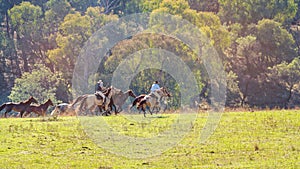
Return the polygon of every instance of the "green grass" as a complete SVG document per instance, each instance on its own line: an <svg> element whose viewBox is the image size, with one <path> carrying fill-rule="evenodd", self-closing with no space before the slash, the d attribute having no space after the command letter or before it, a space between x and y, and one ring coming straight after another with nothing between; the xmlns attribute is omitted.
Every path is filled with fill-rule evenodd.
<svg viewBox="0 0 300 169"><path fill-rule="evenodd" d="M95 134L110 135L104 130L99 130L97 122L101 122L102 117L87 117L79 119L75 117L62 117L57 121L44 121L38 118L27 118L23 119L17 118L0 119L0 168L120 168L300 168L300 111L292 110L288 111L233 112L223 114L220 122L216 130L204 144L199 143L200 132L206 121L207 114L199 114L198 118L187 126L175 128L178 132L189 131L188 134L175 145L165 150L162 154L146 158L132 158L116 155L120 152L127 151L126 147L114 150L119 152L110 153L96 144L93 140L91 133ZM141 139L143 138L150 139L157 136L161 133L170 129L171 124L178 124L177 120L178 114L149 115L146 119L141 115L104 117L105 123L109 125L113 130L121 135ZM149 147L159 148L154 141ZM81 126L87 119L88 125ZM185 129L185 127L191 127L190 131ZM181 115L187 118L190 114ZM89 130L85 132L88 127L95 130Z"/></svg>

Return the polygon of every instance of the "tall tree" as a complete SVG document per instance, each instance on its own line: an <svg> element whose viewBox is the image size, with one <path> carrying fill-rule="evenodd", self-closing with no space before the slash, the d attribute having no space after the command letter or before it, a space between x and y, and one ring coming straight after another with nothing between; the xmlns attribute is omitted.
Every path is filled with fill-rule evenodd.
<svg viewBox="0 0 300 169"><path fill-rule="evenodd" d="M51 60L54 61L57 70L68 70L70 71L65 71L65 78L71 80L72 76L72 72L74 68L75 64L76 58L79 54L80 50L83 45L85 41L87 41L89 37L91 34L91 28L89 20L90 19L86 16L82 16L79 12L75 12L77 13L67 15L62 23L59 28L59 32L56 38L56 40L58 47L52 50L48 50L48 55Z"/></svg>
<svg viewBox="0 0 300 169"><path fill-rule="evenodd" d="M57 47L53 49L48 51L47 55L55 64L55 69L59 71L63 71L64 78L68 79L68 84L71 84L72 77L77 57L78 57L81 49L86 41L89 39L93 32L98 30L102 26L106 23L117 18L115 15L107 15L100 13L101 9L98 7L91 7L87 9L85 14L83 15L78 12L71 13L65 16L64 20L59 27L59 31L56 38Z"/></svg>
<svg viewBox="0 0 300 169"><path fill-rule="evenodd" d="M286 99L284 104L285 108L288 108L288 105L291 99L293 94L293 90L295 89L297 85L300 85L299 78L300 80L300 61L299 57L297 58L296 58L291 62L290 63L286 62L279 64L270 69L270 71L269 75L273 81L280 85L284 86L288 94L286 95Z"/></svg>
<svg viewBox="0 0 300 169"><path fill-rule="evenodd" d="M59 25L60 25L66 15L72 12L74 12L73 11L70 4L67 0L49 0L46 4L45 18L44 20L46 29L48 29L48 33L51 34L53 34L57 33Z"/></svg>
<svg viewBox="0 0 300 169"><path fill-rule="evenodd" d="M6 30L8 36L10 33L9 34L10 30L9 19L8 13L8 10L12 8L15 5L21 4L22 0L9 0L11 1L4 0L0 0L0 23L5 23L3 24Z"/></svg>
<svg viewBox="0 0 300 169"><path fill-rule="evenodd" d="M40 7L32 5L30 2L23 2L19 5L17 5L10 9L8 13L10 18L11 18L12 28L16 33L17 41L17 48L21 51L20 54L20 59L22 59L23 63L23 68L25 72L29 72L29 61L34 62L33 60L40 56L40 49L38 44L37 46L37 42L38 42L42 39L41 22L42 11Z"/></svg>

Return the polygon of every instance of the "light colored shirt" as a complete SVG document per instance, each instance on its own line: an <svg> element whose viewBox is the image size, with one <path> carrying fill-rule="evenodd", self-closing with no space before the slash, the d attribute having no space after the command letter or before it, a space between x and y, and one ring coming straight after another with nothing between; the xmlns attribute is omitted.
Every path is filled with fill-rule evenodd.
<svg viewBox="0 0 300 169"><path fill-rule="evenodd" d="M153 92L156 90L160 89L160 86L159 85L155 83L155 84L152 85L150 91Z"/></svg>
<svg viewBox="0 0 300 169"><path fill-rule="evenodd" d="M101 81L102 82L98 82L99 85L102 89L103 85L103 82Z"/></svg>

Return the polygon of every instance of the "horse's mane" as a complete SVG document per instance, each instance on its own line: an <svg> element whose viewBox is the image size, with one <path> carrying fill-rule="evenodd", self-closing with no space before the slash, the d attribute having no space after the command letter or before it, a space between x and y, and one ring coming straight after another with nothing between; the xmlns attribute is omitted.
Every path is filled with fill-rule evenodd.
<svg viewBox="0 0 300 169"><path fill-rule="evenodd" d="M24 101L20 101L20 103L26 103L30 101L33 97L31 95L29 98Z"/></svg>
<svg viewBox="0 0 300 169"><path fill-rule="evenodd" d="M52 100L50 99L47 100L47 101L42 104L42 105L51 104L52 103L53 104Z"/></svg>
<svg viewBox="0 0 300 169"><path fill-rule="evenodd" d="M136 98L137 97L133 91L131 90L127 90L126 93L128 92L131 97L132 94L132 97ZM131 92L131 96L130 94Z"/></svg>
<svg viewBox="0 0 300 169"><path fill-rule="evenodd" d="M22 103L27 103L31 101L32 102L37 100L32 96L30 96L27 100L19 102ZM33 101L30 100L34 99L33 100Z"/></svg>
<svg viewBox="0 0 300 169"><path fill-rule="evenodd" d="M114 90L114 91L120 93L118 92L122 92L122 90L114 87L113 86L109 87Z"/></svg>

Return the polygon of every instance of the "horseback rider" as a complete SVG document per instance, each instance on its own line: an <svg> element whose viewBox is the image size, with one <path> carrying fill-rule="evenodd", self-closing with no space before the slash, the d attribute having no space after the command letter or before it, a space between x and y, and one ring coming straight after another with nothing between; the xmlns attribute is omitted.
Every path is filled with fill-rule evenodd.
<svg viewBox="0 0 300 169"><path fill-rule="evenodd" d="M157 90L161 88L160 87L158 83L158 81L155 81L152 85L150 90L150 94L155 94L153 95L157 97L157 103L161 101L160 100L161 96L157 93Z"/></svg>
<svg viewBox="0 0 300 169"><path fill-rule="evenodd" d="M96 91L102 91L104 86L103 85L103 81L100 79L97 83L96 87Z"/></svg>

